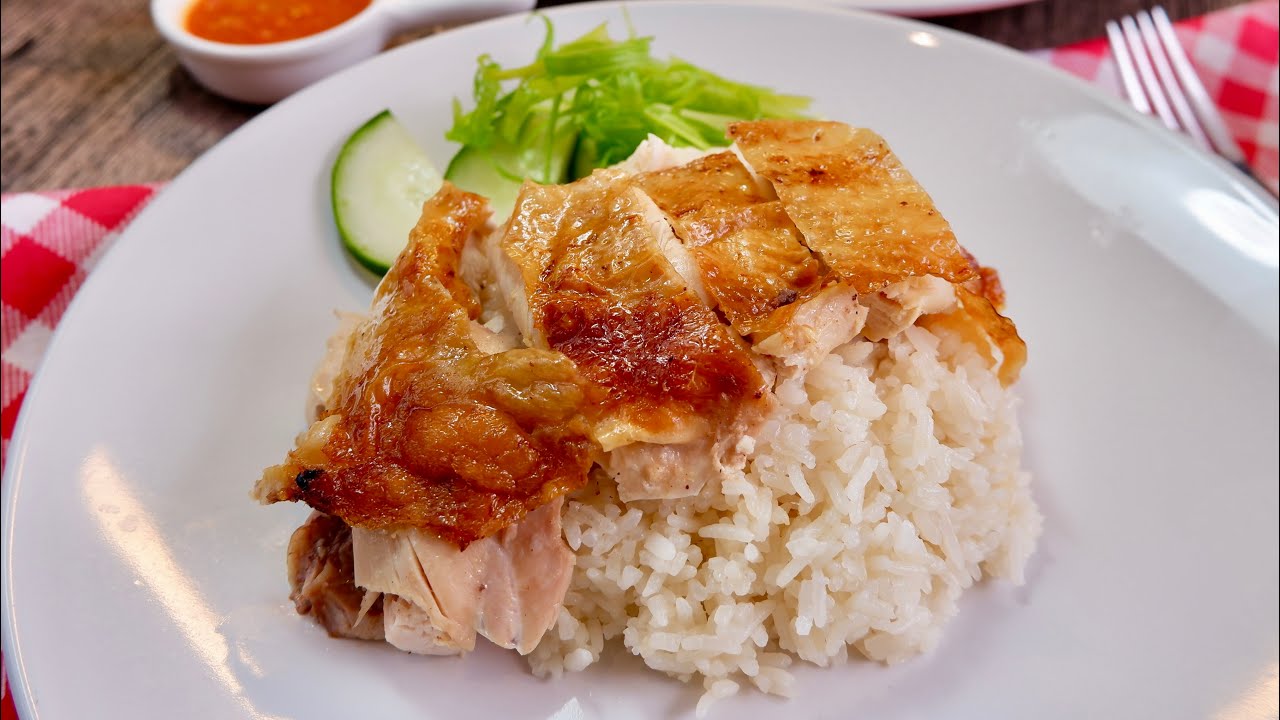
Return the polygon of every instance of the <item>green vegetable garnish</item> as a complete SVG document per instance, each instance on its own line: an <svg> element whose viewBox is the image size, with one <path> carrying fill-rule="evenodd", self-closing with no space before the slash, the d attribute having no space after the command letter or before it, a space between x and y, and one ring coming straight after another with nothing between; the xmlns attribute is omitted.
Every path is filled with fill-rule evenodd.
<svg viewBox="0 0 1280 720"><path fill-rule="evenodd" d="M810 99L729 80L679 59L659 60L649 51L652 38L631 36L619 41L610 37L604 24L570 42L555 48L553 26L544 16L546 36L532 63L520 67L502 68L487 55L478 57L473 93L474 107L466 113L458 100L454 102L454 124L445 137L463 145L458 157L466 156L466 179L478 176L473 166L482 159L494 166L482 175L518 183L523 176L542 183L558 183L578 178L627 158L650 133L672 145L705 149L730 144L725 132L729 123L741 120L802 117ZM462 187L487 194L515 194L511 188Z"/></svg>

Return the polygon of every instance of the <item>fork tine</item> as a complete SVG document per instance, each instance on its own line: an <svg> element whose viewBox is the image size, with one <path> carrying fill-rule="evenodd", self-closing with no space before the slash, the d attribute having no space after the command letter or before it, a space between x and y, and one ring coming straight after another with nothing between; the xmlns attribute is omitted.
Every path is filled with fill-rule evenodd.
<svg viewBox="0 0 1280 720"><path fill-rule="evenodd" d="M1179 130L1178 123L1156 78L1148 55L1135 22L1132 16L1124 16L1120 22L1121 30L1128 46L1129 51L1135 62L1139 77L1156 114L1168 128L1175 131Z"/></svg>
<svg viewBox="0 0 1280 720"><path fill-rule="evenodd" d="M1134 62L1127 48L1119 25L1114 21L1108 21L1105 26L1109 44L1117 66L1124 89L1132 105L1140 112L1151 115L1152 108L1138 79Z"/></svg>
<svg viewBox="0 0 1280 720"><path fill-rule="evenodd" d="M1189 100L1218 153L1234 163L1244 163L1243 153L1226 126L1220 114L1194 69L1191 65L1164 9L1158 5L1151 11L1154 25L1181 85L1185 89Z"/></svg>
<svg viewBox="0 0 1280 720"><path fill-rule="evenodd" d="M1213 149L1188 101L1187 97L1174 74L1167 56L1168 50L1157 32L1150 14L1144 10L1136 14L1137 25L1157 75L1179 124L1192 138L1196 145L1207 150Z"/></svg>

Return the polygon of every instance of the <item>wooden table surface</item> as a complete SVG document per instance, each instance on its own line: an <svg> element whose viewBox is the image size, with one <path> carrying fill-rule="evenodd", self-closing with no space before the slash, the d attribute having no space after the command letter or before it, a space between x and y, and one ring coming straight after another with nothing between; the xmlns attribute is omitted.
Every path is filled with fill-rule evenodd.
<svg viewBox="0 0 1280 720"><path fill-rule="evenodd" d="M0 189L8 191L154 182L170 179L212 145L262 109L224 100L205 92L179 66L174 55L152 27L146 0L0 0ZM1022 49L1056 46L1102 35L1104 21L1149 5L1143 0L1042 0L1025 5L968 15L933 18L933 22ZM1242 0L1163 0L1174 20L1237 4Z"/></svg>

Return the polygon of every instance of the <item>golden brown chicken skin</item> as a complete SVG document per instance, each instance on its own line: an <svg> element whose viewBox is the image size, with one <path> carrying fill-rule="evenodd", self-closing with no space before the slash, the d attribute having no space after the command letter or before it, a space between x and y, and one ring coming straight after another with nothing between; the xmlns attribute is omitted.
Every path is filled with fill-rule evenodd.
<svg viewBox="0 0 1280 720"><path fill-rule="evenodd" d="M416 225L410 232L408 246L415 249L407 258L402 254L388 276L399 285L401 294L412 293L421 279L432 277L444 287L454 302L464 310L469 318L478 317L481 308L474 292L460 277L461 253L467 240L489 217L488 202L481 196L462 191L451 183L446 183L426 205ZM385 284L379 290L379 296L386 295Z"/></svg>
<svg viewBox="0 0 1280 720"><path fill-rule="evenodd" d="M977 273L958 243L950 227L929 196L904 167L883 139L872 131L835 122L764 120L731 124L728 132L751 167L770 183L807 244L830 268L829 279L844 282L862 294L911 277L933 275L959 284Z"/></svg>
<svg viewBox="0 0 1280 720"><path fill-rule="evenodd" d="M606 450L631 442L677 443L712 436L764 402L764 383L746 348L688 288L659 249L655 235L666 221L639 190L605 171L569 185L549 188L526 182L501 245L520 271L529 308L545 346L565 353L607 396L594 413L597 436Z"/></svg>
<svg viewBox="0 0 1280 720"><path fill-rule="evenodd" d="M820 286L822 267L804 244L781 203L764 195L747 169L732 152L708 155L683 166L638 175L632 180L666 213L678 238L690 249L709 295L734 329L744 336L774 328L779 322L779 309L815 292Z"/></svg>
<svg viewBox="0 0 1280 720"><path fill-rule="evenodd" d="M928 328L942 327L954 332L976 347L986 360L994 366L999 363L997 373L1002 385L1008 386L1016 382L1027 359L1027 349L1013 322L999 313L996 306L988 296L972 290L965 286L956 286L957 307L948 313L924 316L919 322ZM993 347L1001 353L998 359L992 351Z"/></svg>
<svg viewBox="0 0 1280 720"><path fill-rule="evenodd" d="M424 206L422 218L403 252L376 292L373 315L354 332L328 404L282 465L267 468L255 491L263 502L302 501L351 525L374 529L401 527L426 528L461 546L515 524L528 512L584 484L594 448L579 412L590 399L586 382L570 360L558 352L525 348L488 355L478 349L469 332L468 305L457 298L471 291L456 279L462 242L487 220L487 202L447 185Z"/></svg>

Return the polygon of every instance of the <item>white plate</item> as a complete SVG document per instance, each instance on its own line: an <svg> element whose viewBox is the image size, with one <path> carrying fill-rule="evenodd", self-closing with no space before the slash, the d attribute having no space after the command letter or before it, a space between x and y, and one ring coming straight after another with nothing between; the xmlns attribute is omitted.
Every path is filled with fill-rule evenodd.
<svg viewBox="0 0 1280 720"><path fill-rule="evenodd" d="M789 704L749 692L715 707L714 717L949 718L1207 717L1253 699L1274 708L1277 652L1277 217L1273 206L1179 139L1063 75L989 44L897 19L838 11L642 2L628 8L636 30L657 36L655 47L738 78L815 96L819 113L881 130L933 195L966 246L1001 271L1031 358L1021 385L1028 455L1047 528L1024 588L985 583L969 594L941 646L931 655L891 668L865 662L799 672L799 697ZM364 119L389 105L443 163L450 98L469 94L472 57L489 50L503 63L527 59L541 40L541 25L515 17L462 29L393 51L309 89L263 114L195 163L132 224L77 297L27 398L4 484L4 648L24 718L137 717L455 718L470 717L642 718L685 713L698 693L621 657L559 682L538 682L515 655L483 649L464 660L411 657L381 645L331 639L287 603L283 543L307 511L296 506L257 507L247 495L262 466L278 461L301 426L305 383L333 324L330 309L363 309L371 287L340 251L327 208L328 169L342 138ZM616 6L590 4L552 11L561 39L609 19L618 33L626 26Z"/></svg>
<svg viewBox="0 0 1280 720"><path fill-rule="evenodd" d="M907 16L924 17L969 13L1027 4L1039 0L826 0L831 4L843 7L856 8Z"/></svg>

